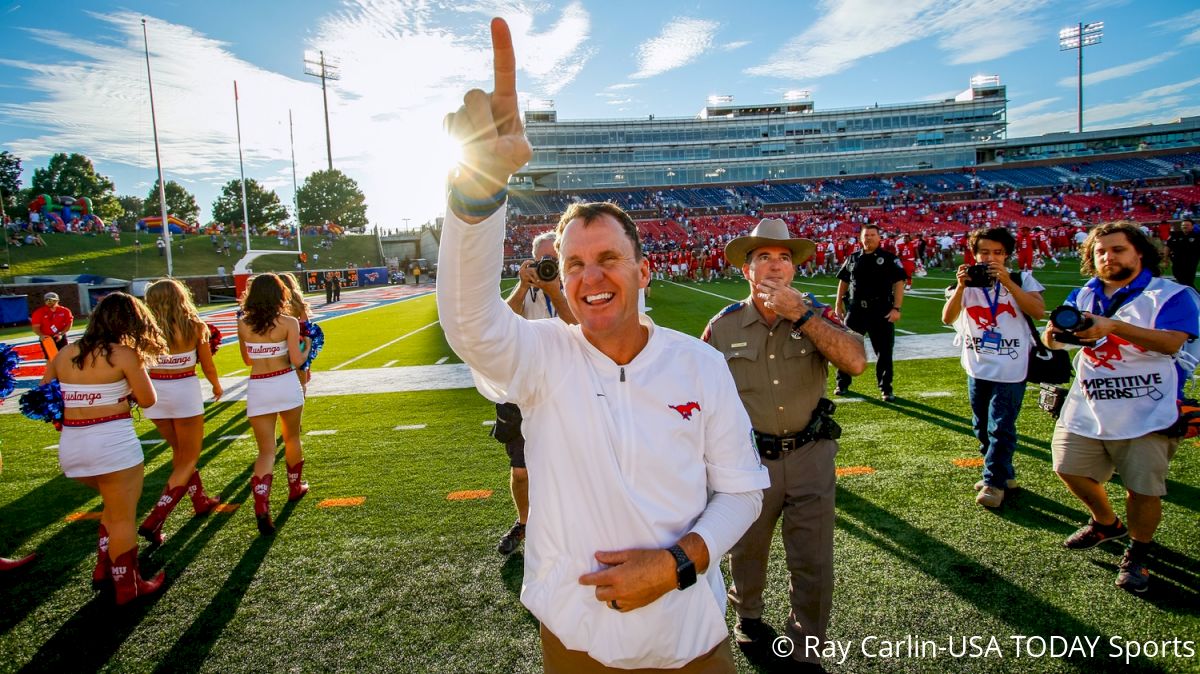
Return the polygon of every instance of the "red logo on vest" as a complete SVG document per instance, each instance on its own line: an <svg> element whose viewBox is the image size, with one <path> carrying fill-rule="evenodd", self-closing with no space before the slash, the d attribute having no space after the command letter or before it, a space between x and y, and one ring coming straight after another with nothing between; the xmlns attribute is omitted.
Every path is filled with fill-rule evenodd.
<svg viewBox="0 0 1200 674"><path fill-rule="evenodd" d="M992 317L988 306L967 306L965 310L969 318L975 322L977 327L981 330L985 330L997 326ZM1006 313L1011 314L1014 318L1018 317L1016 311L1012 304L1006 302L997 304L996 314L996 318Z"/></svg>
<svg viewBox="0 0 1200 674"><path fill-rule="evenodd" d="M682 405L669 405L670 408L678 412L684 420L690 420L693 412L702 410L697 402L692 401Z"/></svg>
<svg viewBox="0 0 1200 674"><path fill-rule="evenodd" d="M1144 353L1145 349L1115 335L1111 334L1100 343L1094 346L1082 348L1082 352L1095 368L1105 368L1115 370L1111 362L1124 360L1120 349L1121 345L1128 345Z"/></svg>

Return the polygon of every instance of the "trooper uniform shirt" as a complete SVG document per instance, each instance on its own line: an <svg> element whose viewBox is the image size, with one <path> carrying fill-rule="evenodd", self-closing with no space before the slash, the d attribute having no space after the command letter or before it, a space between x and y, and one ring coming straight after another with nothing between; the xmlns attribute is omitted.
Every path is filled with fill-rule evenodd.
<svg viewBox="0 0 1200 674"><path fill-rule="evenodd" d="M846 306L848 315L868 313L872 316L887 314L893 306L892 287L898 281L904 281L907 277L902 264L895 254L879 248L873 253L858 251L850 255L837 275L838 280L846 282L849 286L849 300Z"/></svg>
<svg viewBox="0 0 1200 674"><path fill-rule="evenodd" d="M828 375L828 361L807 336L793 337L791 320L781 319L773 326L769 326L751 301L742 301L729 306L712 320L701 338L723 353L754 429L762 433L778 436L794 435L805 429L818 402L824 394ZM829 307L813 302L814 310L836 325L841 325Z"/></svg>

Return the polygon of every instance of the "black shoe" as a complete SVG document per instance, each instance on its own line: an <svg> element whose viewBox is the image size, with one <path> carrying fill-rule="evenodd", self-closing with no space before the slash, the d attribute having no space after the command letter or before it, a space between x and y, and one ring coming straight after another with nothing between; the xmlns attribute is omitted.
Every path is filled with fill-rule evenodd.
<svg viewBox="0 0 1200 674"><path fill-rule="evenodd" d="M889 403L896 401L896 396L891 392L882 392L881 397L882 401Z"/></svg>
<svg viewBox="0 0 1200 674"><path fill-rule="evenodd" d="M1080 528L1064 541L1064 546L1069 549L1076 550L1090 549L1107 540L1113 540L1123 538L1128 535L1128 531L1118 518L1112 525L1100 525L1093 519L1089 519L1088 524Z"/></svg>
<svg viewBox="0 0 1200 674"><path fill-rule="evenodd" d="M845 396L849 391L848 387L837 386L833 391L833 395L838 396Z"/></svg>
<svg viewBox="0 0 1200 674"><path fill-rule="evenodd" d="M526 525L517 521L510 529L500 540L497 546L498 553L504 556L511 555L519 546L525 537L525 533Z"/></svg>
<svg viewBox="0 0 1200 674"><path fill-rule="evenodd" d="M739 617L733 631L736 642L740 645L770 645L778 634L769 624L758 618L747 618Z"/></svg>
<svg viewBox="0 0 1200 674"><path fill-rule="evenodd" d="M1116 586L1127 591L1138 593L1144 593L1149 587L1149 573L1144 559L1134 555L1127 548L1119 565L1120 570L1116 582Z"/></svg>

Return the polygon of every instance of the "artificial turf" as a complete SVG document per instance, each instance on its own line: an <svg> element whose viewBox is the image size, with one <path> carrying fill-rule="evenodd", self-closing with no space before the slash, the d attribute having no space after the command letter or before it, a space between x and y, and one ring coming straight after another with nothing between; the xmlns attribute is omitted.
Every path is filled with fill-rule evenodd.
<svg viewBox="0 0 1200 674"><path fill-rule="evenodd" d="M310 495L288 506L279 465L273 505L279 532L269 539L257 536L247 484L255 451L252 439L219 440L249 432L241 402L208 406L202 470L209 490L240 509L192 519L186 500L166 523L166 544L142 558L146 570L166 569L169 586L162 594L120 612L89 588L96 521L65 521L71 514L99 510L96 493L65 479L57 469L54 429L15 415L0 415L5 471L0 477L0 554L41 553L36 565L0 578L0 671L321 671L522 672L541 669L536 622L519 604L522 557L499 558L493 546L512 521L506 456L484 427L493 407L471 389L312 398L305 407L304 430L337 430L336 434L303 437ZM1196 657L1112 658L1109 639L1200 641L1200 469L1193 441L1186 441L1172 463L1148 594L1134 597L1113 587L1121 547L1112 543L1084 552L1066 551L1060 541L1087 518L1082 507L1052 473L1048 446L1052 422L1027 393L1015 463L1023 487L994 512L974 505L972 486L980 470L954 463L977 458L962 370L954 358L897 362L896 404L885 405L872 396L870 367L836 413L844 430L837 466L862 469L839 478L835 539L836 581L830 637L852 643L846 662L826 661L832 672L1052 672L1199 671ZM328 347L317 363L327 368L436 320L432 298L419 298L327 322ZM655 322L697 335L714 312L745 293L745 284L730 282L692 286L655 283L649 303ZM1003 657L865 657L863 639L903 640L909 635L945 644L973 636L998 639ZM431 364L450 354L436 325L343 368ZM1101 636L1096 658L1016 657L1014 636ZM916 284L932 299L907 301L903 327L919 333L938 333L936 291L946 279L926 278ZM787 615L787 575L781 546L775 537L764 618L779 627ZM146 447L146 482L138 515L149 512L169 472L169 450L162 443ZM1039 272L1052 307L1079 276ZM493 490L491 498L451 501L446 495L459 490ZM359 506L318 508L321 499L363 497ZM223 374L239 364L234 347L217 354ZM158 438L148 420L136 424L145 440ZM734 653L740 671L757 671L740 653ZM1121 512L1119 480L1108 488Z"/></svg>

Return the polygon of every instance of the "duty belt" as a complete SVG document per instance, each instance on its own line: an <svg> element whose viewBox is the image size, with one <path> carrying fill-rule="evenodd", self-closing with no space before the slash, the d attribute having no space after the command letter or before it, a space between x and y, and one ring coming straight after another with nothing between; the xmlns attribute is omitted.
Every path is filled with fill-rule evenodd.
<svg viewBox="0 0 1200 674"><path fill-rule="evenodd" d="M763 458L771 460L778 459L782 455L802 447L817 439L816 434L810 430L806 430L796 434L785 436L777 436L761 433L757 431L753 431L756 447Z"/></svg>

